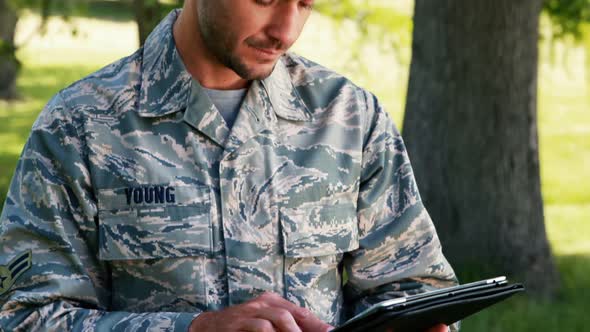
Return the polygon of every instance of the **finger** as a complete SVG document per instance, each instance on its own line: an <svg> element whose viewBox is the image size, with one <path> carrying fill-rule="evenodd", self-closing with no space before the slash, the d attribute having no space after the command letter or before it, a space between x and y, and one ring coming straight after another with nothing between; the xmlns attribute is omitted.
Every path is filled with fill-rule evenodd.
<svg viewBox="0 0 590 332"><path fill-rule="evenodd" d="M279 295L271 292L267 292L256 298L262 301L267 305L273 307L277 307L289 311L293 316L296 320L304 318L311 313L304 308L300 307L293 303L285 299Z"/></svg>
<svg viewBox="0 0 590 332"><path fill-rule="evenodd" d="M276 332L276 330L271 322L267 320L258 318L247 319L243 320L240 324L239 331L252 332Z"/></svg>
<svg viewBox="0 0 590 332"><path fill-rule="evenodd" d="M258 299L265 302L268 305L284 309L289 311L295 319L298 326L305 332L309 331L318 332L323 332L334 328L330 325L325 323L311 313L308 309L298 306L275 293L268 292L261 295Z"/></svg>
<svg viewBox="0 0 590 332"><path fill-rule="evenodd" d="M298 323L301 328L303 332L326 332L330 331L334 329L334 327L324 322L318 318L314 316L309 317L311 318L307 318L301 321L298 321Z"/></svg>
<svg viewBox="0 0 590 332"><path fill-rule="evenodd" d="M442 324L438 324L428 329L427 332L446 332L448 331L448 327L446 325Z"/></svg>
<svg viewBox="0 0 590 332"><path fill-rule="evenodd" d="M304 332L325 332L334 329L334 327L324 322L315 315L310 311L308 309L302 308L305 313L302 317L296 320L298 324Z"/></svg>
<svg viewBox="0 0 590 332"><path fill-rule="evenodd" d="M257 317L270 321L274 326L282 332L302 332L297 323L291 312L285 309L276 307L269 307L259 312Z"/></svg>

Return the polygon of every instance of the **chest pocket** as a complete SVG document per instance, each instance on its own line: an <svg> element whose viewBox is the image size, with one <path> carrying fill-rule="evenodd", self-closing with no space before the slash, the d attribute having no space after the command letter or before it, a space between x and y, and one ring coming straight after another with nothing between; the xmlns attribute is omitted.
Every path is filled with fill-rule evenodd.
<svg viewBox="0 0 590 332"><path fill-rule="evenodd" d="M281 208L281 224L283 240L283 249L286 257L307 257L332 255L354 250L358 248L358 225L355 207L348 202L335 205L318 205L301 208Z"/></svg>
<svg viewBox="0 0 590 332"><path fill-rule="evenodd" d="M212 227L210 217L211 202L210 197L210 189L205 186L183 185L163 186L146 186L98 190L99 214L99 259L104 260L127 260L197 256L209 255L212 251Z"/></svg>

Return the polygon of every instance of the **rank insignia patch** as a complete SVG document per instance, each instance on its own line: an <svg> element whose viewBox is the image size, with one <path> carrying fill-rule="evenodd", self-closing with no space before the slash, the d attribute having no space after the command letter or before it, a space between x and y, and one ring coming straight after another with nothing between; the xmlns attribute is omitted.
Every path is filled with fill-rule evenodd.
<svg viewBox="0 0 590 332"><path fill-rule="evenodd" d="M0 295L2 295L6 292L11 288L18 277L32 266L32 254L30 250L20 254L13 259L6 265L0 265Z"/></svg>

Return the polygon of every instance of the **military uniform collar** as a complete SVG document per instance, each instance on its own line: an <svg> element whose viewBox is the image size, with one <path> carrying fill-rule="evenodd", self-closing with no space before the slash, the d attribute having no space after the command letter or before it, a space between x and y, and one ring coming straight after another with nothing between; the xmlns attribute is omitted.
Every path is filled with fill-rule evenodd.
<svg viewBox="0 0 590 332"><path fill-rule="evenodd" d="M182 110L186 108L191 96L192 80L176 48L172 32L173 25L182 10L176 8L163 19L148 37L143 48L143 61L141 71L141 83L138 113L142 116L149 117L158 117ZM284 58L280 58L271 74L259 84L252 84L252 88L262 86L267 93L276 115L282 118L293 121L310 121L312 117L311 113L301 98L294 86Z"/></svg>
<svg viewBox="0 0 590 332"><path fill-rule="evenodd" d="M271 75L261 82L269 96L273 108L277 116L288 120L297 121L311 121L312 115L300 96L293 84L291 76L285 63L285 55L276 64Z"/></svg>
<svg viewBox="0 0 590 332"><path fill-rule="evenodd" d="M179 111L185 108L191 92L191 76L186 69L176 48L172 32L173 25L180 13L180 9L175 9L162 20L147 38L143 48L143 58L141 72L141 83L138 113L142 116L149 117L158 117Z"/></svg>

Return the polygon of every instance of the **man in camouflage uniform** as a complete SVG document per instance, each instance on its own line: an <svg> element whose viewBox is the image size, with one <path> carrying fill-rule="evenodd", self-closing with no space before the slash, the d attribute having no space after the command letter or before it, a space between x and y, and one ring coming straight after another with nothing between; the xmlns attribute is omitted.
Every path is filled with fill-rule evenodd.
<svg viewBox="0 0 590 332"><path fill-rule="evenodd" d="M300 34L314 0L187 0L183 9L171 12L150 36L142 49L60 91L40 113L21 157L0 220L0 328L4 330L98 331L269 331L323 331L378 301L456 284L454 274L443 254L433 225L421 202L403 142L392 122L374 96L343 77L305 59L285 52ZM245 94L234 113L211 92L242 89ZM431 331L445 331L441 324Z"/></svg>

